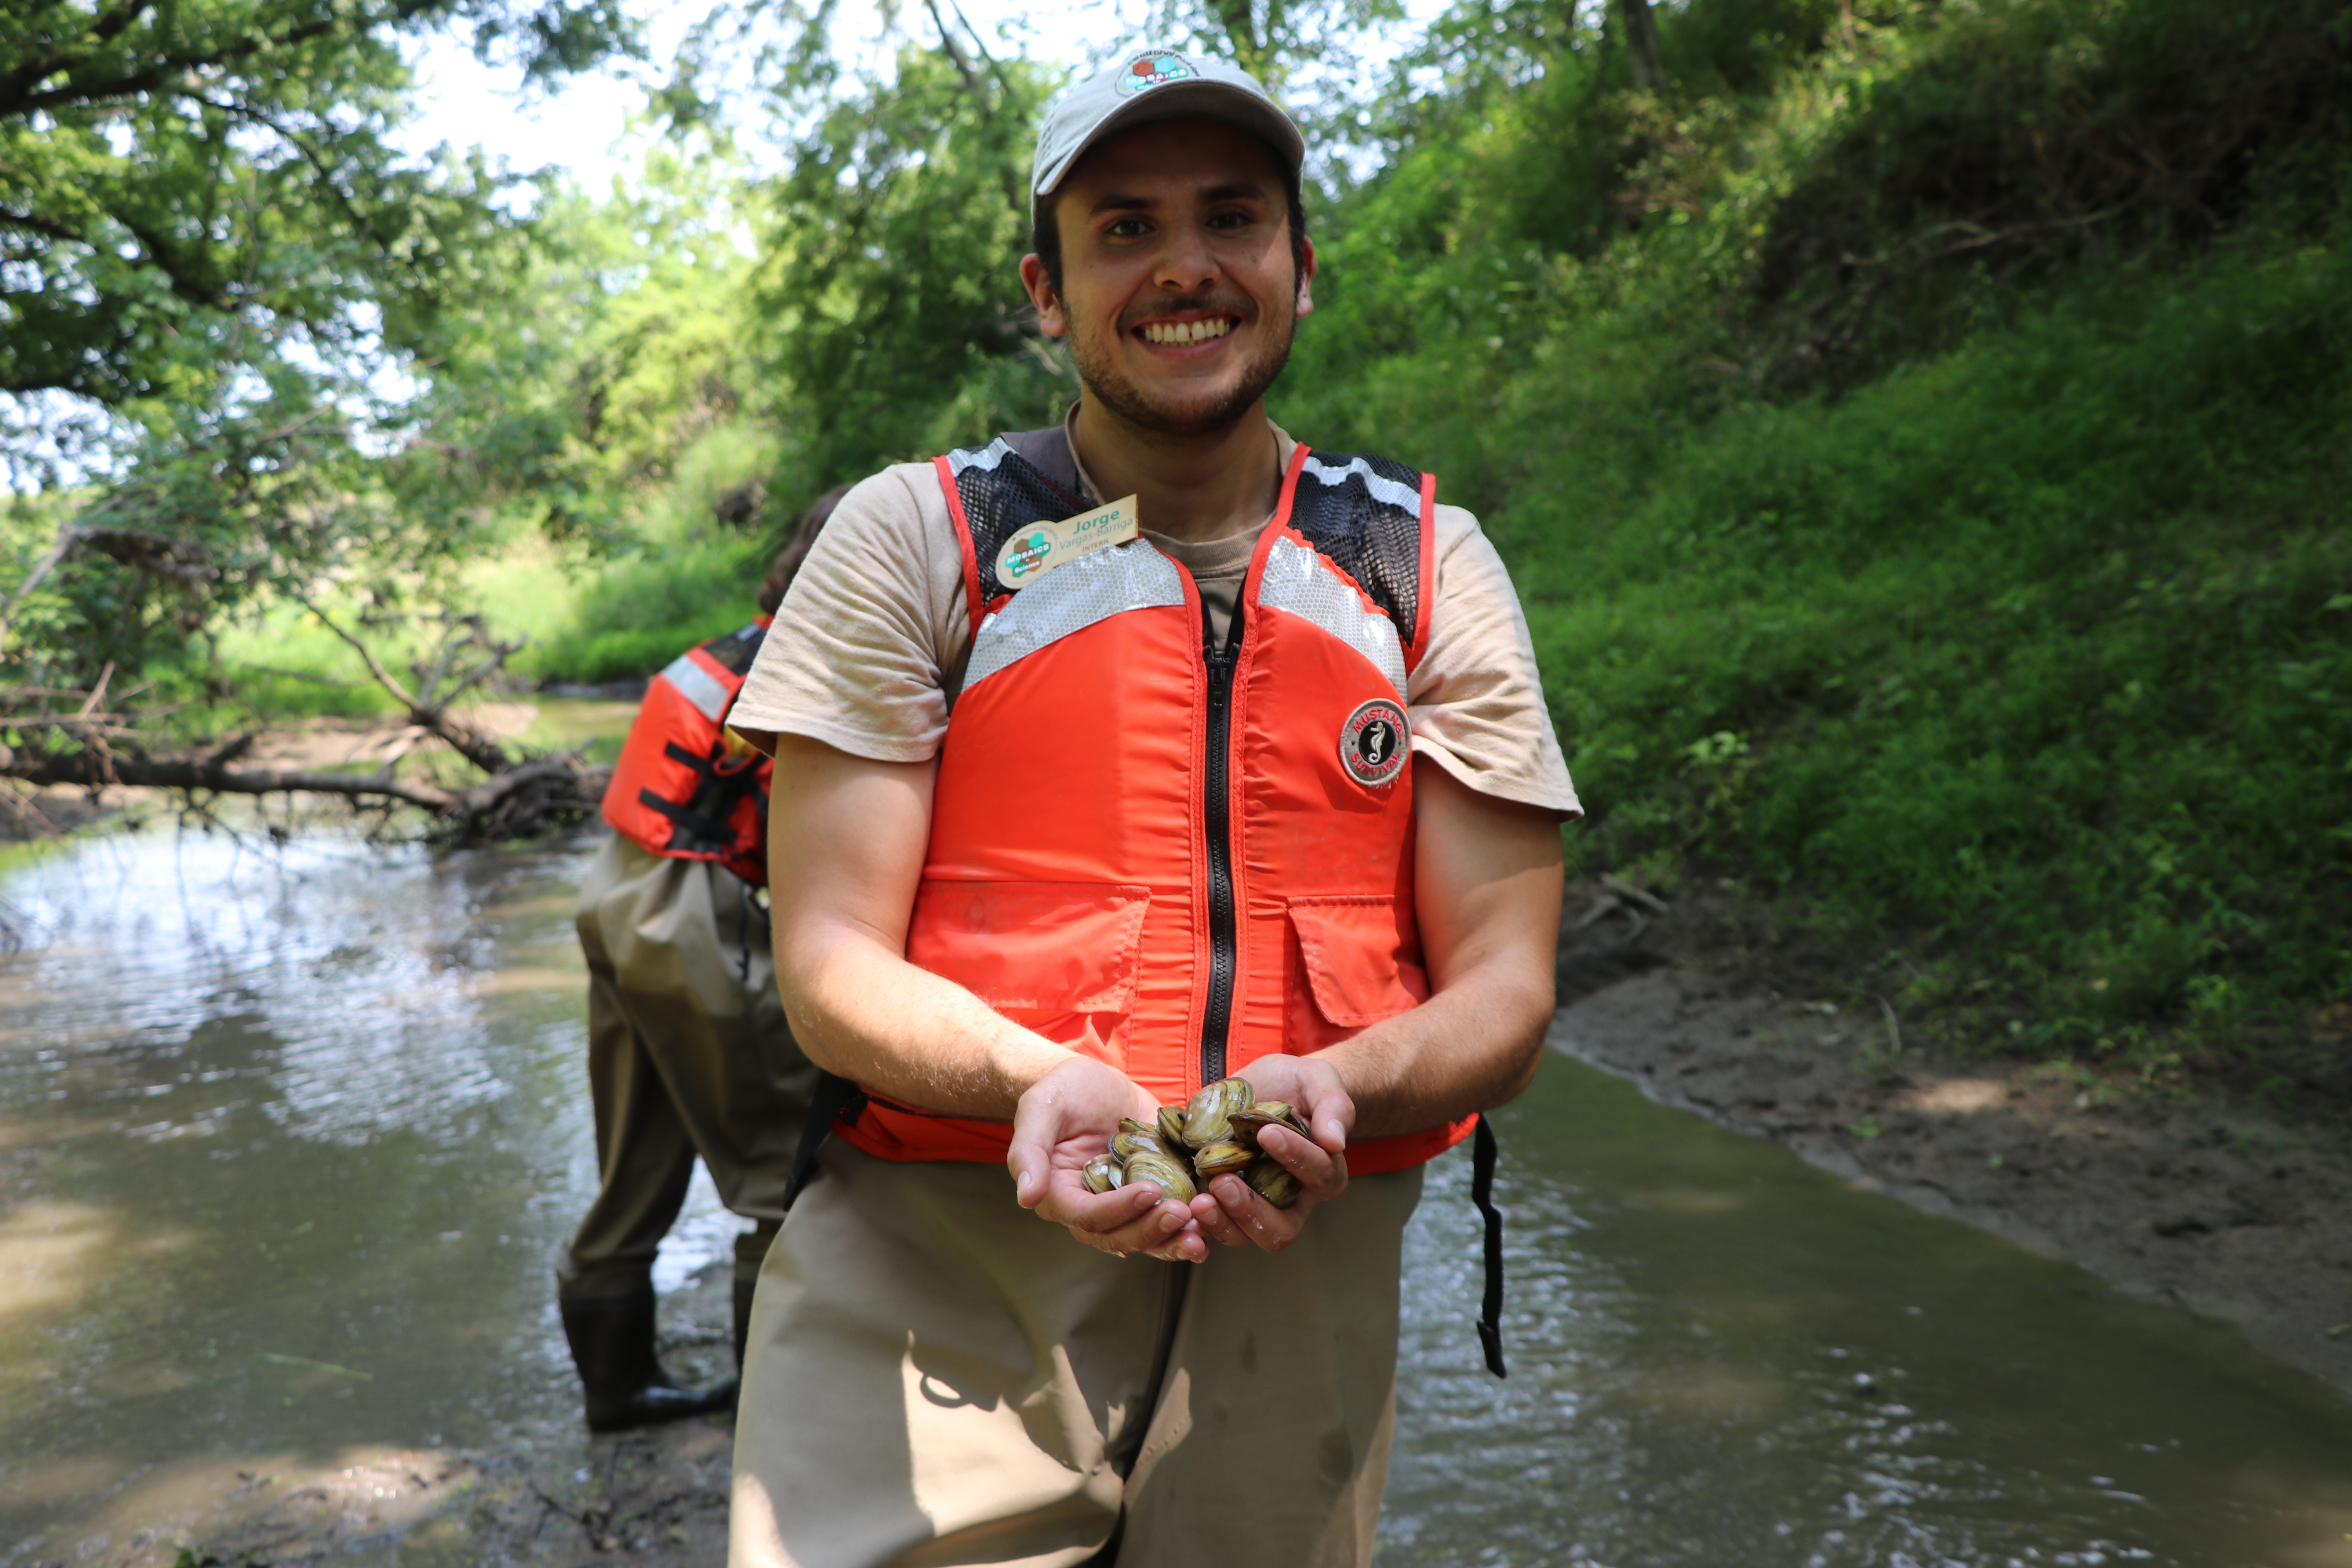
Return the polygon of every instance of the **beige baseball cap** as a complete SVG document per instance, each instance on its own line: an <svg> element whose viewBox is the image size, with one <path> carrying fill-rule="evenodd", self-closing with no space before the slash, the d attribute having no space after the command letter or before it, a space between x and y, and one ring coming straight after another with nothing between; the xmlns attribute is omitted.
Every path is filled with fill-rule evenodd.
<svg viewBox="0 0 2352 1568"><path fill-rule="evenodd" d="M1223 120L1259 136L1284 162L1286 173L1296 177L1303 162L1306 143L1297 125L1257 80L1230 62L1167 49L1146 49L1129 57L1112 69L1072 85L1051 104L1041 126L1033 163L1032 205L1050 195L1087 149L1108 134L1153 121L1194 116Z"/></svg>

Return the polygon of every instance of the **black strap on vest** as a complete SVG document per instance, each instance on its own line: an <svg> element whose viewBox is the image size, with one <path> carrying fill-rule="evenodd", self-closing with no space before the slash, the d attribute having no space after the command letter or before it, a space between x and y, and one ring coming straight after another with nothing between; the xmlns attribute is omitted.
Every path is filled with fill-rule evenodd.
<svg viewBox="0 0 2352 1568"><path fill-rule="evenodd" d="M810 1101L809 1113L794 1155L782 1206L788 1214L803 1190L819 1174L818 1157L839 1121L856 1121L866 1105L866 1096L855 1081L822 1070Z"/></svg>
<svg viewBox="0 0 2352 1568"><path fill-rule="evenodd" d="M1480 1114L1475 1131L1473 1155L1472 1199L1484 1219L1484 1297L1477 1327L1487 1369L1499 1379L1507 1376L1502 1344L1500 1318L1504 1294L1503 1215L1492 1200L1493 1179L1498 1157L1498 1147L1488 1115Z"/></svg>

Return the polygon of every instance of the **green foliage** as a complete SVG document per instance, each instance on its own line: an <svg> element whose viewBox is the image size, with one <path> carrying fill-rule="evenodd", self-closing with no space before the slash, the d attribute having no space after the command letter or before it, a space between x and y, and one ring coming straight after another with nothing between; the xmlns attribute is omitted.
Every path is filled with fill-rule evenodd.
<svg viewBox="0 0 2352 1568"><path fill-rule="evenodd" d="M2344 543L2352 416L2352 225L2343 217L2352 72L2326 6L2180 0L1856 10L1852 43L1821 15L1693 4L1661 19L1677 87L1671 96L1623 92L1608 51L1564 18L1538 44L1485 30L1496 9L1463 9L1434 39L1457 94L1400 110L1390 166L1343 203L1324 240L1325 275L1277 414L1308 439L1387 450L1440 469L1445 497L1481 508L1526 594L1561 735L1593 818L1569 839L1588 866L1712 866L1783 897L1858 956L1897 934L1929 961L1902 1005L1940 1009L1951 1037L2175 1069L2182 1049L2239 1050L2248 1021L2352 994L2351 887L2352 555Z"/></svg>
<svg viewBox="0 0 2352 1568"><path fill-rule="evenodd" d="M386 144L408 79L400 46L432 26L470 21L484 49L519 54L539 71L578 68L627 37L628 24L607 0L532 6L506 0L391 0L353 5L320 0L184 0L168 5L30 0L0 17L0 394L68 395L134 414L206 401L240 367L261 368L298 344L312 361L425 342L440 304L479 285L497 225L478 169L404 166ZM108 433L104 420L39 398L12 409L19 469L36 432L94 440Z"/></svg>
<svg viewBox="0 0 2352 1568"><path fill-rule="evenodd" d="M1045 72L1023 61L980 70L940 53L910 47L900 52L893 84L875 83L833 107L796 146L793 170L772 193L766 225L769 245L753 293L766 351L784 385L796 450L793 499L803 500L892 461L929 455L959 441L1051 421L1076 389L1059 353L1036 334L1016 270L1028 237L1026 184L1035 115L1050 86Z"/></svg>
<svg viewBox="0 0 2352 1568"><path fill-rule="evenodd" d="M1496 518L1535 604L1538 638L1579 780L1603 809L1581 852L1601 863L1688 851L1820 898L1848 934L1924 925L2042 1012L2032 1044L2090 1048L2131 1018L2226 1016L2221 982L2244 998L2352 994L2346 820L2352 820L2352 653L2347 651L2347 441L2352 435L2352 262L2339 246L2226 256L2183 277L2083 283L2028 325L1886 379L1836 405L1757 405L1724 416L1675 445L1634 504L1620 511L1590 504L1577 469L1595 454L1549 462ZM1753 737L1739 773L1712 736Z"/></svg>

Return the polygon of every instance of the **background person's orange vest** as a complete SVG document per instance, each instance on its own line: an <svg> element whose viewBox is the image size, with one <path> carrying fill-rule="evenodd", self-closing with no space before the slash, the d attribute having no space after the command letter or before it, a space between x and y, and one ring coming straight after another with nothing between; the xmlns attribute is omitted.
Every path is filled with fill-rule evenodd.
<svg viewBox="0 0 2352 1568"><path fill-rule="evenodd" d="M1121 1068L1165 1103L1270 1054L1307 1055L1414 1005L1429 994L1413 910L1412 781L1403 688L1427 641L1434 479L1377 458L1296 452L1243 587L1233 636L1213 651L1198 590L1184 569L1141 540L1066 562L1012 592L992 569L999 547L1019 528L1092 510L1000 441L935 462L959 535L976 631L940 761L928 856L907 942L908 961L965 986L1010 1020ZM869 1153L898 1160L1003 1160L1009 1124L932 1115L873 1099L843 1134ZM1469 1133L1475 1119L1350 1148L1349 1169L1370 1174L1417 1164Z"/></svg>
<svg viewBox="0 0 2352 1568"><path fill-rule="evenodd" d="M734 633L706 642L682 655L650 680L602 802L602 815L612 826L656 856L718 862L755 887L766 885L766 818L772 763L725 732L724 721L764 637L771 618L762 616Z"/></svg>

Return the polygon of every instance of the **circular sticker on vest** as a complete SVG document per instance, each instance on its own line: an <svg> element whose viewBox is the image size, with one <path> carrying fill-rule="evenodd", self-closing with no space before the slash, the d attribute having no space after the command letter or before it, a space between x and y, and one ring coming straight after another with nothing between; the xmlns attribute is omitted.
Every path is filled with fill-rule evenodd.
<svg viewBox="0 0 2352 1568"><path fill-rule="evenodd" d="M1196 74L1181 56L1163 51L1151 51L1131 60L1117 78L1116 88L1120 96L1127 97L1164 83L1190 79Z"/></svg>
<svg viewBox="0 0 2352 1568"><path fill-rule="evenodd" d="M1382 787L1393 782L1402 769L1409 749L1408 718L1400 704L1386 699L1374 699L1359 705L1343 723L1339 747L1339 756L1349 776L1368 787Z"/></svg>

